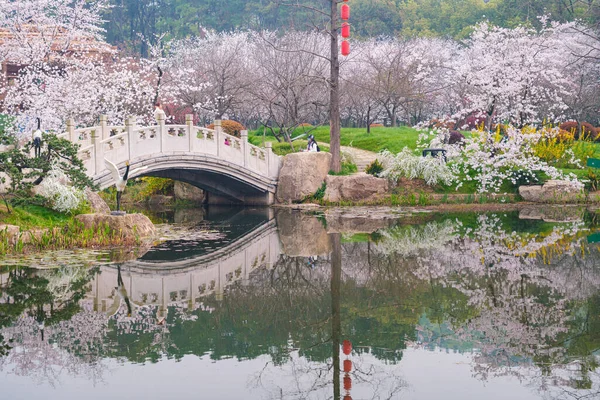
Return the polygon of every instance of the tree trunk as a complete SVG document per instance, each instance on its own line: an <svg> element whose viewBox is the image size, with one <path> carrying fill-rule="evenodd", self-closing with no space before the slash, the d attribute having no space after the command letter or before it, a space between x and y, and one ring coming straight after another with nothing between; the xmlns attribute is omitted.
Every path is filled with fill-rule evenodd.
<svg viewBox="0 0 600 400"><path fill-rule="evenodd" d="M338 46L338 0L331 0L331 6L330 25L331 45L330 72L330 107L329 111L330 123L330 151L332 158L330 169L336 173L341 171L340 138L340 110L339 87L339 60L338 55L339 51Z"/></svg>
<svg viewBox="0 0 600 400"><path fill-rule="evenodd" d="M370 116L371 106L369 106L367 110L366 123L367 121L367 133L370 133Z"/></svg>

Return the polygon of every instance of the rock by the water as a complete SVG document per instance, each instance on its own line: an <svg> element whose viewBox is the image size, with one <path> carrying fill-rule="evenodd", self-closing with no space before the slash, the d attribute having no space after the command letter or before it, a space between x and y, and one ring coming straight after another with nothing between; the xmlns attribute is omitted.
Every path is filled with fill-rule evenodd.
<svg viewBox="0 0 600 400"><path fill-rule="evenodd" d="M325 193L324 200L332 202L337 202L346 200L353 201L367 201L375 199L386 194L388 190L388 179L378 178L365 173L359 173L347 176L327 176L326 181L327 187Z"/></svg>
<svg viewBox="0 0 600 400"><path fill-rule="evenodd" d="M330 167L332 154L324 152L301 152L287 155L283 158L279 178L276 196L278 202L283 203L288 203L302 200L309 196L313 195L320 188L327 177Z"/></svg>
<svg viewBox="0 0 600 400"><path fill-rule="evenodd" d="M110 214L110 209L106 202L96 193L91 190L88 187L85 191L86 198L90 204L92 212L95 213Z"/></svg>
<svg viewBox="0 0 600 400"><path fill-rule="evenodd" d="M176 199L184 200L200 204L204 202L206 198L205 193L203 190L185 182L175 181L174 186L174 194Z"/></svg>
<svg viewBox="0 0 600 400"><path fill-rule="evenodd" d="M579 185L569 181L557 180L549 180L544 185L524 186L519 186L519 193L524 200L527 201L541 203L567 203L576 202L582 199L584 195L583 188Z"/></svg>
<svg viewBox="0 0 600 400"><path fill-rule="evenodd" d="M129 214L122 216L116 216L104 214L83 214L75 216L76 220L82 222L85 228L88 229L94 228L100 226L107 226L112 230L118 232L120 231L125 237L133 237L137 236L142 238L154 235L156 231L155 227L148 217L142 214Z"/></svg>

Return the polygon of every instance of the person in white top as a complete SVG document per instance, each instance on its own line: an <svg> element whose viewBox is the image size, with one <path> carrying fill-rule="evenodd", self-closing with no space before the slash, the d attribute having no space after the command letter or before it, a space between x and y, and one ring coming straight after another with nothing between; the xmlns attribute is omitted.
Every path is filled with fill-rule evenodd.
<svg viewBox="0 0 600 400"><path fill-rule="evenodd" d="M166 121L166 114L162 107L160 103L157 103L156 102L155 107L154 115L157 122L161 120L164 121Z"/></svg>
<svg viewBox="0 0 600 400"><path fill-rule="evenodd" d="M318 147L313 135L310 135L308 138L307 151L312 152L316 152L318 151Z"/></svg>
<svg viewBox="0 0 600 400"><path fill-rule="evenodd" d="M40 118L37 118L37 129L33 132L32 137L33 141L35 158L36 158L40 157L41 153L42 132L40 128L41 124L41 122Z"/></svg>

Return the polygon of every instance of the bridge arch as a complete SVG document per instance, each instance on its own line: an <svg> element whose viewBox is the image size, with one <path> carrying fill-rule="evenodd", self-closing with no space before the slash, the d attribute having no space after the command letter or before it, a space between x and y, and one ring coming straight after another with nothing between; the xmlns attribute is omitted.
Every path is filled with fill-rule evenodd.
<svg viewBox="0 0 600 400"><path fill-rule="evenodd" d="M270 143L266 143L264 148L249 143L247 131L242 131L240 138L224 133L219 120L215 121L215 130L194 126L192 116L186 115L186 125L166 125L164 120L158 120L155 126L136 126L134 119L129 119L124 126L108 126L106 116L101 116L99 126L76 129L73 120L67 121L67 132L59 136L66 138L80 146L78 154L84 163L88 174L101 189L109 187L112 183L110 174L105 165L104 158L124 169L125 162L129 161L132 171L143 166L146 169L131 174L130 178L147 175L170 178L192 184L213 194L215 199L227 202L253 204L270 204L274 203L281 162L280 157L274 154Z"/></svg>

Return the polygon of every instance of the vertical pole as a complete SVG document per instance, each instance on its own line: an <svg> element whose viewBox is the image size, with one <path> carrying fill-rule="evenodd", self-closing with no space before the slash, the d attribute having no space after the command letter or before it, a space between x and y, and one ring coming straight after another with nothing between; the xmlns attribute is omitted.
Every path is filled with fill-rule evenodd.
<svg viewBox="0 0 600 400"><path fill-rule="evenodd" d="M266 152L267 170L267 174L269 177L273 177L273 175L271 172L271 166L273 153L272 148L272 141L271 143L270 141L265 143Z"/></svg>
<svg viewBox="0 0 600 400"><path fill-rule="evenodd" d="M248 140L248 132L247 130L243 130L241 131L241 135L243 158L243 162L244 168L248 166L249 151Z"/></svg>
<svg viewBox="0 0 600 400"><path fill-rule="evenodd" d="M157 119L158 125L159 127L158 132L160 143L160 153L162 153L165 147L164 143L166 139L165 128L165 121L164 116L163 114L159 114Z"/></svg>
<svg viewBox="0 0 600 400"><path fill-rule="evenodd" d="M97 130L92 134L91 139L94 150L94 154L95 166L94 175L98 174L104 169L103 162L104 154L102 140L102 132L98 132Z"/></svg>
<svg viewBox="0 0 600 400"><path fill-rule="evenodd" d="M76 144L78 143L78 137L76 137L75 132L75 123L73 119L70 118L66 120L68 136L70 141Z"/></svg>
<svg viewBox="0 0 600 400"><path fill-rule="evenodd" d="M186 117L187 135L188 133L189 145L189 152L194 152L194 143L196 138L194 137L193 132L193 114L186 114L185 119Z"/></svg>
<svg viewBox="0 0 600 400"><path fill-rule="evenodd" d="M215 141L217 145L217 151L216 156L218 157L220 156L221 136L222 129L221 124L221 120L215 120L214 123L215 137Z"/></svg>
<svg viewBox="0 0 600 400"><path fill-rule="evenodd" d="M135 117L130 117L125 121L128 138L127 142L128 148L128 159L131 160L132 158L132 150L134 143L134 130L136 122L136 121Z"/></svg>
<svg viewBox="0 0 600 400"><path fill-rule="evenodd" d="M100 127L101 133L100 137L102 141L103 140L109 138L110 134L109 129L108 131L107 116L105 115L100 115Z"/></svg>
<svg viewBox="0 0 600 400"><path fill-rule="evenodd" d="M329 112L330 124L330 152L332 156L330 169L336 172L340 172L341 168L340 153L340 112L339 77L339 67L338 24L338 0L330 0L331 4L330 27L330 79L329 83L330 89Z"/></svg>

